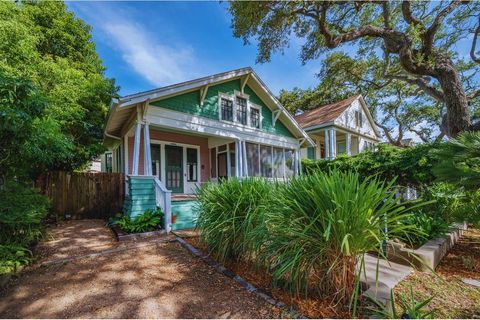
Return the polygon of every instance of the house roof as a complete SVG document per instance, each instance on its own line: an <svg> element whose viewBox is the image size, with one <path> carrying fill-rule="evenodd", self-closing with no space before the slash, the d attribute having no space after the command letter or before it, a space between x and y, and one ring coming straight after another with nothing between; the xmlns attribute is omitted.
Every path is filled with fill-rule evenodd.
<svg viewBox="0 0 480 320"><path fill-rule="evenodd" d="M312 109L301 114L295 117L295 119L302 128L305 129L314 126L321 125L325 123L332 122L340 116L354 101L358 99L362 95L356 95L346 99L330 104L325 105Z"/></svg>
<svg viewBox="0 0 480 320"><path fill-rule="evenodd" d="M131 109L137 105L146 102L151 102L169 97L204 88L208 88L210 85L237 79L244 79L247 84L255 90L262 93L261 98L265 99L272 109L281 110L280 117L284 123L288 124L289 129L293 131L296 136L303 138L311 145L316 145L313 141L297 122L295 119L283 106L254 71L253 69L249 67L239 69L233 70L213 75L151 90L121 97L112 101L104 132L106 137L118 134L124 122L130 117ZM112 120L117 117L117 121Z"/></svg>

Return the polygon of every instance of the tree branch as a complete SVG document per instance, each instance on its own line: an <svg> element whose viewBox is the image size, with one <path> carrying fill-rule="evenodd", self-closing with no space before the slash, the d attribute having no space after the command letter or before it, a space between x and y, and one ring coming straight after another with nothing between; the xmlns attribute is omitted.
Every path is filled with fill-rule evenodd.
<svg viewBox="0 0 480 320"><path fill-rule="evenodd" d="M473 41L472 42L472 46L470 51L470 55L473 61L479 64L480 64L480 57L477 57L475 52L476 50L476 45L478 36L480 33L480 14L479 16L479 22L477 27L474 33Z"/></svg>
<svg viewBox="0 0 480 320"><path fill-rule="evenodd" d="M465 2L458 0L454 0L446 7L435 17L434 21L431 25L426 31L423 35L423 50L428 56L432 51L433 44L436 32L437 32L445 17L450 13L457 7Z"/></svg>
<svg viewBox="0 0 480 320"><path fill-rule="evenodd" d="M401 7L403 16L405 21L409 24L416 26L421 24L420 20L413 16L411 9L411 2L407 0L402 2L402 6Z"/></svg>
<svg viewBox="0 0 480 320"><path fill-rule="evenodd" d="M427 81L421 78L411 78L407 76L401 75L386 75L385 77L387 78L399 80L412 84L416 85L433 98L438 101L444 103L444 93L439 90L435 88L428 85Z"/></svg>

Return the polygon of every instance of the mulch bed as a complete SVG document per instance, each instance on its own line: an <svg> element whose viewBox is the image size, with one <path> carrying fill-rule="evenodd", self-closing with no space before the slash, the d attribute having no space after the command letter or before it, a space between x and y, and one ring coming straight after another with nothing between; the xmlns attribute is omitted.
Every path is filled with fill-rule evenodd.
<svg viewBox="0 0 480 320"><path fill-rule="evenodd" d="M281 289L273 287L271 277L263 268L256 268L249 263L243 261L227 263L225 267L237 274L258 288L264 291L275 299L292 306L302 314L309 318L352 318L347 306L336 305L332 300L319 298L312 295L308 297L296 297L289 293ZM198 237L190 237L185 240L195 247L207 253L207 251L204 245L200 242Z"/></svg>

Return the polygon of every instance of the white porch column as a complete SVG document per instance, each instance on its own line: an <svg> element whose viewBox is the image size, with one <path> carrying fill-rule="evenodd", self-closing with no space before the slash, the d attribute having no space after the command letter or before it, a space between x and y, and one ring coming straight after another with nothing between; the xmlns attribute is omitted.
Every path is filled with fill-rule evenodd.
<svg viewBox="0 0 480 320"><path fill-rule="evenodd" d="M244 141L242 141L242 157L243 177L248 177L248 168L247 157L246 146L246 142Z"/></svg>
<svg viewBox="0 0 480 320"><path fill-rule="evenodd" d="M325 159L330 159L330 144L329 142L330 138L330 134L329 129L325 129Z"/></svg>
<svg viewBox="0 0 480 320"><path fill-rule="evenodd" d="M348 133L346 135L346 153L349 157L351 154L351 135L352 134Z"/></svg>
<svg viewBox="0 0 480 320"><path fill-rule="evenodd" d="M132 175L136 176L137 174L138 176L139 162L140 140L141 132L141 126L142 126L140 122L137 122L136 124L134 136L134 143L133 158Z"/></svg>
<svg viewBox="0 0 480 320"><path fill-rule="evenodd" d="M243 177L243 159L242 146L241 148L242 143L241 140L236 140L235 143L236 148L235 152L236 156L236 165L235 169L236 177L240 179Z"/></svg>
<svg viewBox="0 0 480 320"><path fill-rule="evenodd" d="M332 128L331 130L330 128L330 149L331 147L330 158L332 159L336 158L336 130Z"/></svg>
<svg viewBox="0 0 480 320"><path fill-rule="evenodd" d="M152 167L151 154L150 141L149 128L149 124L145 122L144 127L144 175L151 176L152 174Z"/></svg>

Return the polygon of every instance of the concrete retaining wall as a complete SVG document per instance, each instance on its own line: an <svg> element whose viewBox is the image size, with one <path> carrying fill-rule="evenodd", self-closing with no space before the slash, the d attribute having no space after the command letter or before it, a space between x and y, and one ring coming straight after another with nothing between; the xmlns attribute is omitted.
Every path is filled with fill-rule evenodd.
<svg viewBox="0 0 480 320"><path fill-rule="evenodd" d="M406 248L405 245L393 242L389 242L387 248L387 256L388 260L402 264L414 266L419 269L424 271L429 270L434 270L440 262L441 260L459 239L467 228L467 223L456 224L452 227L450 232L446 235L442 237L430 240L419 248L415 249Z"/></svg>

